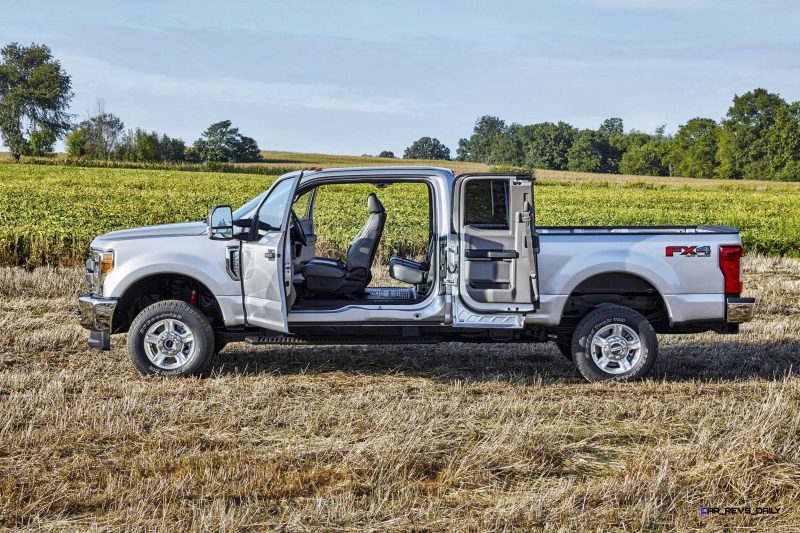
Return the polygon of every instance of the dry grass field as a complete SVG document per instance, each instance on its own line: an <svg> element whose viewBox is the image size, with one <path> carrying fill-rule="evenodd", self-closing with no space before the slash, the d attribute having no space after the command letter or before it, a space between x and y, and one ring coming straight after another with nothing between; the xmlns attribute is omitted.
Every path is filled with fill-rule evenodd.
<svg viewBox="0 0 800 533"><path fill-rule="evenodd" d="M661 338L661 358L650 381L627 384L587 384L578 379L570 364L549 345L476 345L255 348L242 344L226 347L210 379L142 379L127 361L123 338L115 338L112 352L90 352L74 317L74 296L83 288L80 268L0 269L0 528L45 531L108 530L154 531L323 530L663 530L755 528L766 531L797 531L800 526L800 313L800 260L752 257L746 260L747 293L761 298L755 321L743 327L741 336L698 335ZM778 515L700 516L700 507L780 507Z"/></svg>

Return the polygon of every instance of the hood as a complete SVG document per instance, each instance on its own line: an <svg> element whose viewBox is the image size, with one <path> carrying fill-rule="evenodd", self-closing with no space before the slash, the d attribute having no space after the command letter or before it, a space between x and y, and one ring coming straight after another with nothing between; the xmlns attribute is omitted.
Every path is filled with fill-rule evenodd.
<svg viewBox="0 0 800 533"><path fill-rule="evenodd" d="M157 225L114 231L99 236L96 240L111 241L146 238L163 237L175 237L201 235L207 234L207 224L204 222L188 222L186 223L178 223Z"/></svg>

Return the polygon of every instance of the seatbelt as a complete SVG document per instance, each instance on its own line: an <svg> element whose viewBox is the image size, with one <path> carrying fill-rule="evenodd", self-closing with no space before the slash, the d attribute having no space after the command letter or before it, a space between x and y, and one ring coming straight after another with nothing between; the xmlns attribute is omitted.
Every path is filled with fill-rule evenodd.
<svg viewBox="0 0 800 533"><path fill-rule="evenodd" d="M534 238L532 231L532 223L533 219L532 212L532 207L529 201L524 200L521 215L521 220L525 225L526 237L530 271L531 295L533 303L538 303L537 277L536 258L536 252L538 252L538 242Z"/></svg>

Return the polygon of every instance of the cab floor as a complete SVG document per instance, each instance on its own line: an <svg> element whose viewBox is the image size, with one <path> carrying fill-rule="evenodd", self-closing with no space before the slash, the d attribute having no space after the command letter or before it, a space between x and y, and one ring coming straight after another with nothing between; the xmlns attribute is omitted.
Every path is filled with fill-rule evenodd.
<svg viewBox="0 0 800 533"><path fill-rule="evenodd" d="M362 292L347 296L335 295L316 294L298 299L292 307L293 310L312 309L333 309L361 302L372 304L388 304L392 303L401 304L413 303L418 299L415 287L367 287Z"/></svg>

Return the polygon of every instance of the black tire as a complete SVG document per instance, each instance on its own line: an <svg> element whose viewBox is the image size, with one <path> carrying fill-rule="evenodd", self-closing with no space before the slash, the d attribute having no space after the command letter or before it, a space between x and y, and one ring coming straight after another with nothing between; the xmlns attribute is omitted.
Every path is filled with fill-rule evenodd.
<svg viewBox="0 0 800 533"><path fill-rule="evenodd" d="M651 370L657 356L658 347L656 333L647 319L635 310L617 305L607 305L592 311L582 319L575 331L572 341L572 350L577 368L583 377L591 382L608 380L629 381L641 379ZM613 330L615 325L620 325L624 330L620 336L624 337L628 335L633 338L632 332L639 336L639 352L632 351L625 359L625 364L630 365L629 370L624 370L622 364L608 358L603 358L603 348L591 346L592 341L598 334L600 342L605 343L604 331ZM613 352L612 357L617 357L621 351L627 353L627 344L622 349L616 342L608 349ZM600 362L607 361L606 367L609 371L604 370L594 358L599 355ZM631 342L631 347L636 344Z"/></svg>
<svg viewBox="0 0 800 533"><path fill-rule="evenodd" d="M128 353L134 365L141 374L148 375L181 376L200 375L207 371L214 359L215 339L212 328L206 316L195 307L183 301L177 300L168 300L155 303L142 310L133 321L128 334ZM187 330L192 333L192 352L184 363L173 368L163 368L155 364L148 356L145 340L148 330L158 324L172 319L176 331ZM172 360L174 366L179 361L174 358L167 358L166 362Z"/></svg>
<svg viewBox="0 0 800 533"><path fill-rule="evenodd" d="M217 354L220 352L227 346L228 342L219 340L219 338L215 336L215 340L214 353Z"/></svg>
<svg viewBox="0 0 800 533"><path fill-rule="evenodd" d="M573 356L571 344L571 340L567 339L563 340L560 338L553 342L559 351L565 358L571 362L573 361Z"/></svg>

